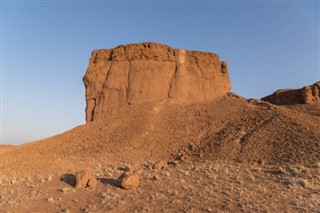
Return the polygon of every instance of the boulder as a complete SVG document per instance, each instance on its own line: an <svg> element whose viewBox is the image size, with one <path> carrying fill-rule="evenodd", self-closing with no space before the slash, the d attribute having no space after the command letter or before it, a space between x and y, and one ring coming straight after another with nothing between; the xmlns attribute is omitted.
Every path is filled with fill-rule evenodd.
<svg viewBox="0 0 320 213"><path fill-rule="evenodd" d="M125 172L121 174L121 175L118 179L118 185L123 188L126 189L130 189L137 188L140 184L140 182L138 174L135 172Z"/></svg>
<svg viewBox="0 0 320 213"><path fill-rule="evenodd" d="M88 187L95 188L97 184L97 180L93 174L91 170L91 169L86 168L86 169L80 171L76 173L76 184L75 188L79 189L82 188L86 188Z"/></svg>

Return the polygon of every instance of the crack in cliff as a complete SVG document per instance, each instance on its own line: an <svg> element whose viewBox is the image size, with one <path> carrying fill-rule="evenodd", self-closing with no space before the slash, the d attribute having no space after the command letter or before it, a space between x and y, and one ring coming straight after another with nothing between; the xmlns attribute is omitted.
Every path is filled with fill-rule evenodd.
<svg viewBox="0 0 320 213"><path fill-rule="evenodd" d="M169 81L169 86L168 93L167 97L170 98L171 98L171 94L170 96L171 92L173 83L175 77L176 77L178 70L179 62L176 62L175 70L174 71Z"/></svg>
<svg viewBox="0 0 320 213"><path fill-rule="evenodd" d="M100 98L103 92L104 88L109 89L107 81L109 77L111 69L113 65L113 62L112 62L106 74L106 75L103 86L100 92L99 98Z"/></svg>
<svg viewBox="0 0 320 213"><path fill-rule="evenodd" d="M208 80L208 79L203 77L203 71L199 64L198 58L195 56L194 56L196 63L196 67L199 69L200 73L201 85L200 83L202 94L204 94L205 98L207 98L205 91L203 80Z"/></svg>
<svg viewBox="0 0 320 213"><path fill-rule="evenodd" d="M203 71L200 67L199 64L198 59L195 55L194 57L196 62L196 66L199 70L200 72L200 76L202 80L203 77Z"/></svg>
<svg viewBox="0 0 320 213"><path fill-rule="evenodd" d="M96 98L91 98L93 99L89 99L89 101L92 100L94 101L93 106L93 107L90 113L91 117L90 121L93 121L94 119L94 117L95 113L94 113L96 106Z"/></svg>
<svg viewBox="0 0 320 213"><path fill-rule="evenodd" d="M129 99L130 99L129 95L130 91L130 86L131 88L130 82L131 66L131 61L128 61L129 66L128 64L127 78L126 91L126 100L127 104L131 105L129 104L131 104Z"/></svg>
<svg viewBox="0 0 320 213"><path fill-rule="evenodd" d="M127 78L126 89L125 100L126 98L126 103L130 105L131 104L129 95L130 91L130 86L131 88L130 82L131 66L131 60L129 60L127 53L126 47L124 47L124 52L126 59L128 63Z"/></svg>
<svg viewBox="0 0 320 213"><path fill-rule="evenodd" d="M91 112L91 118L92 118L91 120L93 121L93 118L95 114L95 110L98 103L97 103L98 101L96 100L101 100L102 95L103 95L105 87L107 90L108 88L107 81L110 74L111 68L112 70L113 63L112 61L108 70L107 68L106 76L104 82L100 91L98 95L94 99L94 104L93 108ZM113 53L113 50L112 53L110 55L114 54Z"/></svg>

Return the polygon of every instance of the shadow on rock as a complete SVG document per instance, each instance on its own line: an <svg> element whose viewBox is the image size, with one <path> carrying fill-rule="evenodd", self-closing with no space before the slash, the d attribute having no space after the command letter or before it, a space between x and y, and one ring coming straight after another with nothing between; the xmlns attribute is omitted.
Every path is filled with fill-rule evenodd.
<svg viewBox="0 0 320 213"><path fill-rule="evenodd" d="M62 181L66 182L67 184L73 187L77 186L76 185L76 176L73 174L63 174L60 178L59 180Z"/></svg>
<svg viewBox="0 0 320 213"><path fill-rule="evenodd" d="M124 166L120 166L116 168L120 171L126 171L126 168Z"/></svg>
<svg viewBox="0 0 320 213"><path fill-rule="evenodd" d="M107 184L112 186L117 187L119 186L118 181L116 179L104 178L98 178L98 182L99 181L104 184Z"/></svg>

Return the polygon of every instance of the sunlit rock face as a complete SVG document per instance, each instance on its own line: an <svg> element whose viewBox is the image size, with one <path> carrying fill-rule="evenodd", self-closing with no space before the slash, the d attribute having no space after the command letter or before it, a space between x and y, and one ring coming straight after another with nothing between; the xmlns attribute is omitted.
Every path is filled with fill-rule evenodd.
<svg viewBox="0 0 320 213"><path fill-rule="evenodd" d="M282 105L303 104L320 104L320 81L318 82L317 82L312 85L306 86L302 88L298 89L284 89L278 90L271 95L270 95L263 98L261 99L277 105Z"/></svg>
<svg viewBox="0 0 320 213"><path fill-rule="evenodd" d="M109 108L120 106L155 101L169 101L176 104L190 102L209 101L225 95L231 90L231 84L229 79L227 63L221 61L218 55L213 53L175 49L163 44L149 42L147 43L121 45L112 49L103 49L93 51L90 60L89 66L83 79L86 89L86 121L89 122L100 118Z"/></svg>

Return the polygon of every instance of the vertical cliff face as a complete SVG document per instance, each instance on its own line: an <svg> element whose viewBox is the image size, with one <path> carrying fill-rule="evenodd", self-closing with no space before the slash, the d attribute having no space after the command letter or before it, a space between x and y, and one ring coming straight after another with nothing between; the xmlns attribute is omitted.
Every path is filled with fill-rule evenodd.
<svg viewBox="0 0 320 213"><path fill-rule="evenodd" d="M93 51L87 71L83 79L86 89L86 121L89 122L101 117L106 110L110 108L122 105L156 101L168 100L179 103L205 101L212 100L228 93L231 88L228 73L227 62L221 62L218 55L211 53L174 49L168 46L157 43L140 43L136 44L122 45L112 49L97 50Z"/></svg>

